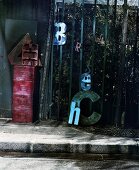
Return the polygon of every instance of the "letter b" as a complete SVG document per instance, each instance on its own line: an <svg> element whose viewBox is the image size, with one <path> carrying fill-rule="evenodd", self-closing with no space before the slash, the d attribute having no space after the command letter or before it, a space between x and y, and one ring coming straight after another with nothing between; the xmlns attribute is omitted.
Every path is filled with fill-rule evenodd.
<svg viewBox="0 0 139 170"><path fill-rule="evenodd" d="M63 45L67 42L66 41L67 38L65 34L66 30L66 24L61 22L59 23L55 23L56 33L55 32L54 43L52 44L57 45Z"/></svg>

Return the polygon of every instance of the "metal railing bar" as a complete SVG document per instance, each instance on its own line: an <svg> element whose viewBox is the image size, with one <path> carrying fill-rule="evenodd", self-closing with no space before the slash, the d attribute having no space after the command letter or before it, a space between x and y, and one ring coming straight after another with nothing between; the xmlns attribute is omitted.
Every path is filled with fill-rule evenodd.
<svg viewBox="0 0 139 170"><path fill-rule="evenodd" d="M49 105L50 104L49 106L50 110L49 117L51 120L52 116L52 112L53 100L53 74L54 68L53 70L54 59L53 61L54 55L54 45L52 44L51 53L51 60L50 75L50 101ZM53 7L52 5L53 9L53 26L54 28L55 19L56 21L55 9L56 5L55 4L55 0L53 0ZM54 39L54 29L53 31L53 36L52 43L53 43Z"/></svg>
<svg viewBox="0 0 139 170"><path fill-rule="evenodd" d="M124 67L125 59L125 55L126 47L125 49L126 43L127 33L127 29L128 13L127 4L127 0L124 0L123 12L124 14L123 22L123 26L122 35L123 35L122 40L122 47L121 56L120 63L121 63L119 68L118 77L118 83L117 98L116 107L115 118L115 122L116 126L120 125L121 114L120 111L121 106L122 94L123 81Z"/></svg>
<svg viewBox="0 0 139 170"><path fill-rule="evenodd" d="M60 52L59 67L59 84L58 99L58 120L60 120L61 116L60 118L61 114L60 116L61 108L61 101L62 97L61 99L62 94L61 87L62 83L61 85L62 77L62 66L63 52L63 47L61 44L60 48ZM64 0L62 2L62 16L61 20L63 23L64 19L64 10L65 12L64 5Z"/></svg>
<svg viewBox="0 0 139 170"><path fill-rule="evenodd" d="M83 42L84 34L83 36L84 30L84 0L82 0L81 9L82 10L81 13L81 30L80 37L81 35L80 40L81 45L80 52L80 65L79 78L79 90L81 90L80 79L80 77L82 73L82 66L83 62L82 64L83 58Z"/></svg>
<svg viewBox="0 0 139 170"><path fill-rule="evenodd" d="M92 66L92 75L94 72L94 65L95 51L95 45L96 31L96 18L97 4L97 0L95 0L94 8L93 15L93 24L92 22L93 26L93 38L92 43L91 54L92 56L91 57L92 61L90 61ZM92 86L93 88L93 83Z"/></svg>
<svg viewBox="0 0 139 170"><path fill-rule="evenodd" d="M108 34L108 22L109 8L109 0L107 0L107 7L106 12L105 27L105 44L104 55L103 66L103 70L102 85L102 97L101 110L102 114L103 113L104 101L104 97L105 83L105 77L106 67L107 53L107 48Z"/></svg>
<svg viewBox="0 0 139 170"><path fill-rule="evenodd" d="M73 63L73 59L74 45L75 30L75 20L76 6L76 0L74 0L74 10L73 14L72 27L72 34L71 49L70 64L70 75L69 90L69 105L70 107L71 97L72 83L72 75Z"/></svg>

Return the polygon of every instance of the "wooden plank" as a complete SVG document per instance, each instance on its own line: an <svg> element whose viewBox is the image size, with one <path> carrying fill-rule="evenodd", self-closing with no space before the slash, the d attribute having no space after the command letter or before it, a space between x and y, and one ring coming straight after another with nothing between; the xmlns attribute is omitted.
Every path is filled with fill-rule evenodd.
<svg viewBox="0 0 139 170"><path fill-rule="evenodd" d="M32 41L30 36L28 32L21 40L14 48L9 54L8 57L9 60L11 65L18 64L22 64L21 58L20 60L19 58L20 53L21 55L23 45L27 43L27 44L31 42Z"/></svg>

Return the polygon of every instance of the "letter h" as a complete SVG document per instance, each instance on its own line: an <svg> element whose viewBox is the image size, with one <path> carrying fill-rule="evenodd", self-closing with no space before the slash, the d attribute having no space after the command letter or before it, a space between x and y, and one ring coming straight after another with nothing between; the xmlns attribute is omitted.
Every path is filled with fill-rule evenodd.
<svg viewBox="0 0 139 170"><path fill-rule="evenodd" d="M77 103L73 102L71 104L70 110L70 114L68 123L71 124L72 124L74 117L74 113L75 115L74 125L78 125L79 121L80 113L80 108L76 107L75 108L76 104Z"/></svg>

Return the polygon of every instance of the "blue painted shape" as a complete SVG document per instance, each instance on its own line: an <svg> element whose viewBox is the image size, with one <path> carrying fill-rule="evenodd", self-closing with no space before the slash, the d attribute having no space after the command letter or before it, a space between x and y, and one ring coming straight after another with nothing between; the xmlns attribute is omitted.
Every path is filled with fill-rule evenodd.
<svg viewBox="0 0 139 170"><path fill-rule="evenodd" d="M86 73L82 74L80 79L81 83L81 88L83 91L87 91L91 89L91 75L89 73Z"/></svg>
<svg viewBox="0 0 139 170"><path fill-rule="evenodd" d="M74 125L78 125L79 121L80 113L80 108L76 107L75 108L76 104L74 101L71 103L70 112L70 114L68 123L71 124L72 124L74 116L75 113L75 118Z"/></svg>
<svg viewBox="0 0 139 170"><path fill-rule="evenodd" d="M74 124L74 125L78 125L79 123L80 112L80 108L77 108L76 106L76 111L77 109L76 114Z"/></svg>
<svg viewBox="0 0 139 170"><path fill-rule="evenodd" d="M65 34L67 28L65 23L59 22L61 23L55 23L56 32L55 33L53 45L64 45L66 42L67 38Z"/></svg>

